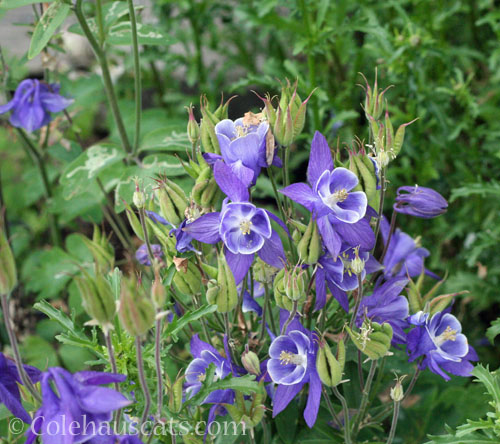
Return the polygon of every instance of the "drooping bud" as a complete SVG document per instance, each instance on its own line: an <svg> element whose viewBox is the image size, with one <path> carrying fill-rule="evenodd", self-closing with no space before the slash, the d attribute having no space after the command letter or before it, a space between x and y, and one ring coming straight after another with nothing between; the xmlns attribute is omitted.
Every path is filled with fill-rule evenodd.
<svg viewBox="0 0 500 444"><path fill-rule="evenodd" d="M187 134L189 140L193 146L196 146L200 138L200 128L194 116L192 103L188 108L187 106L188 114Z"/></svg>
<svg viewBox="0 0 500 444"><path fill-rule="evenodd" d="M185 262L179 263L178 261L176 264L176 268L177 270L173 278L173 282L176 288L182 293L186 295L191 295L200 293L201 283L201 272L191 260L185 259Z"/></svg>
<svg viewBox="0 0 500 444"><path fill-rule="evenodd" d="M17 284L17 273L15 259L0 220L0 295L9 295L16 286Z"/></svg>
<svg viewBox="0 0 500 444"><path fill-rule="evenodd" d="M447 211L448 203L438 192L430 188L416 186L405 186L398 188L394 206L393 207L394 211L399 213L427 219L434 218L445 213Z"/></svg>
<svg viewBox="0 0 500 444"><path fill-rule="evenodd" d="M300 259L305 263L309 265L316 264L322 252L321 242L321 238L319 232L316 221L311 217L311 219L304 234L298 244L297 248L299 255Z"/></svg>
<svg viewBox="0 0 500 444"><path fill-rule="evenodd" d="M396 382L395 386L390 389L390 395L391 399L395 402L401 402L404 398L404 390L402 384L402 382L406 376L407 375L403 375L403 376L395 378Z"/></svg>
<svg viewBox="0 0 500 444"><path fill-rule="evenodd" d="M234 277L228 265L224 255L221 253L218 258L218 263L217 278L216 282L209 282L207 293L207 299L209 303L217 305L217 311L221 313L226 313L232 310L237 305L238 299L238 293Z"/></svg>
<svg viewBox="0 0 500 444"><path fill-rule="evenodd" d="M155 320L155 310L152 302L145 295L142 287L136 284L134 280L123 279L121 287L120 305L118 314L122 326L129 334L135 337L145 335L153 325Z"/></svg>
<svg viewBox="0 0 500 444"><path fill-rule="evenodd" d="M322 383L329 387L337 386L342 380L343 367L345 362L345 349L344 342L341 340L338 344L337 354L339 355L338 358L334 355L326 342L320 341L316 362L316 367Z"/></svg>
<svg viewBox="0 0 500 444"><path fill-rule="evenodd" d="M135 182L135 190L133 196L133 202L137 209L141 209L145 207L146 198L139 185L138 179L136 179Z"/></svg>
<svg viewBox="0 0 500 444"><path fill-rule="evenodd" d="M104 278L100 273L94 277L90 276L86 271L82 271L83 275L74 277L74 279L82 299L82 304L84 309L89 316L100 325L104 332L111 328L116 311L116 306L112 288L108 280Z"/></svg>
<svg viewBox="0 0 500 444"><path fill-rule="evenodd" d="M98 226L94 224L93 238L90 240L85 236L81 235L82 240L90 251L94 259L96 270L96 274L100 273L105 274L112 270L114 267L114 248L103 233L102 233Z"/></svg>
<svg viewBox="0 0 500 444"><path fill-rule="evenodd" d="M164 179L159 182L159 187L157 191L157 195L160 206L160 212L162 217L174 225L179 225L184 219L184 213L189 203L188 199L181 187L169 179Z"/></svg>
<svg viewBox="0 0 500 444"><path fill-rule="evenodd" d="M259 358L255 352L249 350L247 345L241 357L241 360L244 368L251 374L258 376L261 374Z"/></svg>
<svg viewBox="0 0 500 444"><path fill-rule="evenodd" d="M359 350L373 360L375 360L387 355L389 351L393 334L393 329L389 323L385 323L381 324L367 320L365 320L362 325L359 332L353 332L349 327L345 327L354 343Z"/></svg>

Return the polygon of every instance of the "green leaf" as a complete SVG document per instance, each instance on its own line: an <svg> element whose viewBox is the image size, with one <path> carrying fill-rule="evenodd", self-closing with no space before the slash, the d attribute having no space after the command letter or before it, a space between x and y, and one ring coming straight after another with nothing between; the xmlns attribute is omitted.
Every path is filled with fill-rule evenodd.
<svg viewBox="0 0 500 444"><path fill-rule="evenodd" d="M78 337L84 340L87 340L87 337L79 330L75 326L73 321L69 317L69 316L54 307L48 302L45 300L43 300L34 304L33 308L43 313L51 319L57 322L63 327L66 332L69 332Z"/></svg>
<svg viewBox="0 0 500 444"><path fill-rule="evenodd" d="M487 438L483 435L477 433L473 433L468 436L462 437L457 437L452 435L432 436L428 436L433 440L426 443L427 444L487 444L498 443L498 439L491 439Z"/></svg>
<svg viewBox="0 0 500 444"><path fill-rule="evenodd" d="M490 326L487 330L486 332L486 336L492 344L494 344L494 340L500 333L500 318L497 318L496 320L492 322Z"/></svg>
<svg viewBox="0 0 500 444"><path fill-rule="evenodd" d="M166 46L175 43L176 40L172 37L164 33L156 27L145 24L137 23L137 27L138 43L142 45L162 45ZM108 43L114 45L132 45L131 22L120 22L109 29L107 40Z"/></svg>
<svg viewBox="0 0 500 444"><path fill-rule="evenodd" d="M490 372L489 369L484 367L480 364L478 364L471 373L471 374L477 378L476 382L478 381L482 383L486 388L488 392L493 399L496 405L497 410L500 410L500 387L498 377L496 372Z"/></svg>
<svg viewBox="0 0 500 444"><path fill-rule="evenodd" d="M192 147L187 136L187 133L185 129L180 129L178 125L172 125L161 128L159 128L145 135L140 147L139 151L180 151L184 152Z"/></svg>
<svg viewBox="0 0 500 444"><path fill-rule="evenodd" d="M490 195L496 196L500 196L500 183L493 181L486 183L473 183L463 187L453 189L450 199L450 203L461 197L468 197L472 195L479 195L483 197Z"/></svg>
<svg viewBox="0 0 500 444"><path fill-rule="evenodd" d="M175 343L178 339L177 334L186 326L192 322L206 315L214 312L218 308L214 305L204 305L199 308L193 311L189 311L180 318L175 317L169 324L164 333L165 336L171 336Z"/></svg>
<svg viewBox="0 0 500 444"><path fill-rule="evenodd" d="M70 6L67 4L59 2L55 2L50 5L38 22L34 30L28 53L28 59L31 59L38 55L45 47L57 29L65 20L70 10Z"/></svg>
<svg viewBox="0 0 500 444"><path fill-rule="evenodd" d="M55 350L51 343L38 336L28 336L24 341L21 347L23 358L27 364L32 365L42 370L51 367L59 365L59 360Z"/></svg>
<svg viewBox="0 0 500 444"><path fill-rule="evenodd" d="M100 143L92 146L82 153L65 168L60 178L60 182L64 189L64 196L67 200L72 197L88 190L89 185L89 181L95 178L104 170L110 166L119 162L126 156L118 145L110 143Z"/></svg>
<svg viewBox="0 0 500 444"><path fill-rule="evenodd" d="M0 2L0 8L5 9L13 9L32 4L39 3L40 3L40 0L3 0L1 1ZM54 0L47 0L46 3L50 3Z"/></svg>

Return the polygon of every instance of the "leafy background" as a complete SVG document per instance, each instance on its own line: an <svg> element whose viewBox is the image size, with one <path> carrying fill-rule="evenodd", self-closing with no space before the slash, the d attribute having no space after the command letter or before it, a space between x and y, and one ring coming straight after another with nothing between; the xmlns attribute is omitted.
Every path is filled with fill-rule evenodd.
<svg viewBox="0 0 500 444"><path fill-rule="evenodd" d="M19 141L7 124L0 127L0 173L13 244L23 284L17 291L18 324L27 361L41 367L60 364L75 372L95 357L90 351L53 340L63 330L60 324L25 307L43 299L71 314L78 326L86 320L71 275L78 271L77 262L91 262L91 255L76 232L91 235L92 223L103 224L102 206L106 199L91 179L98 176L119 211L123 210L122 199L131 201L130 177L139 173L147 178L160 171L175 176L183 173L173 153L182 153L189 145L184 134L187 120L184 107L194 102L197 113L200 94L206 94L212 104L218 103L221 96L239 95L230 106L230 117L238 117L248 110L257 111L262 103L251 91L279 93L279 79L297 79L302 99L318 86L311 99L304 135L292 149L292 179L302 180L309 142L315 129L323 131L333 145L351 144L355 135L365 140L368 133L361 105L363 98L361 71L372 82L377 68L380 86L395 85L388 92L389 111L396 125L418 118L407 130L403 152L389 170L390 189L385 211L390 211L391 199L397 186L419 184L435 188L450 201L449 213L431 222L402 217L397 221L412 236L421 236L421 244L432 252L426 266L441 275L449 274L442 292L469 291L456 299L454 309L484 364L496 369L500 364L497 352L484 335L499 311L500 262L497 247L500 237L500 153L498 141L500 136L500 14L494 0L403 0L384 1L274 0L215 1L209 0L154 0L141 12L145 29L149 26L163 38L140 40L144 107L140 157L149 168L136 172L121 164L119 154L94 167L76 143L53 143L49 135L45 152L55 196L46 205L39 177L30 158L19 147ZM49 45L51 75L76 102L70 110L86 146L107 142L111 150L120 141L106 105L101 80L92 57L67 36L80 34L79 26L66 23ZM483 415L488 407L482 386L457 377L447 384L429 373L423 375L406 408L402 409L399 442L423 443L427 433L444 433L446 424L454 426ZM109 53L121 110L131 139L134 121L132 59L127 46L125 2L122 14L112 15L108 26L114 30ZM27 54L20 56L2 43L3 54L9 69L8 90L28 75L42 77L43 70L27 70ZM52 248L48 235L48 217L56 217L61 227L62 244ZM283 442L293 442L297 437L277 420L278 435ZM121 252L118 240L112 237L121 265L132 267L131 258ZM256 196L265 201L270 192L264 181ZM7 14L8 0L0 5L0 19ZM87 16L93 16L93 4L85 3ZM23 28L28 40L32 21ZM178 182L188 188L190 183L183 176ZM80 174L66 176L80 166ZM6 343L6 333L1 329L1 340ZM468 399L457 407L457 399Z"/></svg>

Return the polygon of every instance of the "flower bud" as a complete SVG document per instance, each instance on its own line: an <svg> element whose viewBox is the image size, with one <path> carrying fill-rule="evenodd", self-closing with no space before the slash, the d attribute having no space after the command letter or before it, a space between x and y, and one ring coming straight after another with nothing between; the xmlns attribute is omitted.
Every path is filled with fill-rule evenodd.
<svg viewBox="0 0 500 444"><path fill-rule="evenodd" d="M386 92L391 86L387 87L383 91L379 92L377 80L377 70L375 70L375 79L373 89L370 86L365 76L361 74L366 83L366 87L362 88L365 90L365 97L364 110L367 117L371 115L374 119L378 119L381 115L383 111L383 97Z"/></svg>
<svg viewBox="0 0 500 444"><path fill-rule="evenodd" d="M101 231L98 226L94 224L93 238L91 240L81 234L82 240L90 251L91 252L95 262L96 274L100 273L105 274L112 270L114 267L114 249L106 237Z"/></svg>
<svg viewBox="0 0 500 444"><path fill-rule="evenodd" d="M285 309L292 312L293 306L292 301L288 298L286 294L285 283L285 269L281 269L277 274L274 280L273 285L273 291L276 303L280 307Z"/></svg>
<svg viewBox="0 0 500 444"><path fill-rule="evenodd" d="M247 345L246 348L241 357L241 360L244 368L251 374L258 376L261 374L260 366L260 362L258 357L256 353L248 349Z"/></svg>
<svg viewBox="0 0 500 444"><path fill-rule="evenodd" d="M414 187L410 186L405 186L398 188L394 206L393 207L396 212L422 218L428 219L433 218L445 213L447 211L448 203L439 193L432 189L415 185Z"/></svg>
<svg viewBox="0 0 500 444"><path fill-rule="evenodd" d="M402 384L402 382L406 376L407 375L404 375L399 378L397 377L395 378L396 382L395 386L390 389L390 395L391 399L395 402L401 402L404 398L404 390Z"/></svg>
<svg viewBox="0 0 500 444"><path fill-rule="evenodd" d="M359 184L355 189L355 191L363 191L366 195L369 205L375 208L380 200L380 186L379 179L376 168L375 169L376 162L374 162L373 157L368 156L363 148L359 152L349 151L349 169L356 174L359 180Z"/></svg>
<svg viewBox="0 0 500 444"><path fill-rule="evenodd" d="M209 104L206 96L202 96L200 100L201 104L201 110L202 118L200 128L201 141L205 152L210 153L220 154L220 149L217 137L215 133L215 125L220 121L227 118L228 106L232 98L231 98L224 103L222 101L218 108L212 113L209 108Z"/></svg>
<svg viewBox="0 0 500 444"><path fill-rule="evenodd" d="M135 191L133 195L133 202L137 209L141 209L145 206L146 198L144 194L140 189L138 182L138 180L136 180L135 185Z"/></svg>
<svg viewBox="0 0 500 444"><path fill-rule="evenodd" d="M321 238L319 232L316 221L311 218L306 230L299 242L297 248L301 261L309 265L316 264L322 252L321 242Z"/></svg>
<svg viewBox="0 0 500 444"><path fill-rule="evenodd" d="M218 258L218 266L216 283L210 281L207 292L207 299L209 303L217 305L217 311L221 313L226 313L232 310L237 305L238 299L238 293L234 277L228 265L224 255L221 253Z"/></svg>
<svg viewBox="0 0 500 444"><path fill-rule="evenodd" d="M180 377L172 384L168 378L167 380L167 390L169 395L168 400L168 407L170 411L175 413L179 413L182 407L183 395L183 391L184 377Z"/></svg>
<svg viewBox="0 0 500 444"><path fill-rule="evenodd" d="M297 301L302 302L306 299L305 288L305 278L304 280L305 271L301 267L297 266L290 271L286 270L285 272L284 279L285 293L288 298L292 301Z"/></svg>
<svg viewBox="0 0 500 444"><path fill-rule="evenodd" d="M182 293L186 295L191 295L200 293L201 279L201 275L200 271L193 262L188 260L186 268L185 263L181 266L178 266L173 278L173 282L176 288Z"/></svg>
<svg viewBox="0 0 500 444"><path fill-rule="evenodd" d="M152 285L151 290L151 298L154 304L157 309L162 308L166 301L166 291L165 287L162 282L159 271L159 265L156 261L154 268L155 278Z"/></svg>
<svg viewBox="0 0 500 444"><path fill-rule="evenodd" d="M179 225L184 219L184 213L189 204L188 199L181 187L180 187L172 181L168 179L164 179L160 183L157 194L160 205L161 216L172 224L175 225Z"/></svg>
<svg viewBox="0 0 500 444"><path fill-rule="evenodd" d="M329 387L337 386L342 380L343 367L345 360L345 347L343 341L341 340L338 345L338 353L342 355L342 362L335 357L326 343L320 343L317 355L316 366L319 376L323 384Z"/></svg>
<svg viewBox="0 0 500 444"><path fill-rule="evenodd" d="M17 284L17 274L15 260L4 230L0 223L0 295L9 295L16 286Z"/></svg>
<svg viewBox="0 0 500 444"><path fill-rule="evenodd" d="M129 334L135 337L145 335L153 325L155 320L155 310L152 302L144 295L142 287L136 285L134 281L122 279L119 313L119 318L122 326Z"/></svg>
<svg viewBox="0 0 500 444"><path fill-rule="evenodd" d="M112 288L109 282L103 276L99 274L93 277L84 271L82 276L76 276L74 279L82 299L82 304L84 309L89 316L99 324L104 331L112 327L113 320L116 312L116 306Z"/></svg>
<svg viewBox="0 0 500 444"><path fill-rule="evenodd" d="M278 272L278 268L272 266L268 264L261 259L257 258L253 266L254 279L258 282L264 284L272 284L274 277Z"/></svg>
<svg viewBox="0 0 500 444"><path fill-rule="evenodd" d="M191 143L193 146L197 144L200 138L200 128L198 124L195 119L193 112L193 106L191 105L187 108L189 117L188 116L187 132L188 138Z"/></svg>
<svg viewBox="0 0 500 444"><path fill-rule="evenodd" d="M381 324L367 320L365 320L362 325L359 332L353 332L349 327L345 327L357 348L371 359L375 360L387 355L390 347L393 334L393 329L389 323L385 323Z"/></svg>
<svg viewBox="0 0 500 444"><path fill-rule="evenodd" d="M124 202L126 213L127 218L130 225L136 236L140 239L144 241L144 235L140 221L136 213L131 207L128 203ZM148 225L147 230L148 230L148 234L150 234L150 228Z"/></svg>

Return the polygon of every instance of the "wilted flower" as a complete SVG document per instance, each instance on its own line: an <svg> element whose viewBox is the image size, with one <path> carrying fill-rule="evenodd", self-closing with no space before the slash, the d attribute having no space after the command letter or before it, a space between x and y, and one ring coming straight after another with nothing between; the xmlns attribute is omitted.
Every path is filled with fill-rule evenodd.
<svg viewBox="0 0 500 444"><path fill-rule="evenodd" d="M343 167L334 168L332 156L326 140L321 133L316 132L312 142L307 174L309 185L302 183L293 184L279 191L294 201L299 203L309 210L317 220L318 228L324 243L330 254L335 258L339 253L341 248L342 240L327 216L331 216L334 220L342 223L353 224L361 220L365 215L367 207L367 199L365 193L360 191L352 191L358 184L358 179L355 174Z"/></svg>
<svg viewBox="0 0 500 444"><path fill-rule="evenodd" d="M270 358L267 363L267 369L272 380L278 385L273 398L273 417L280 413L295 397L299 393L306 383L309 383L309 390L307 402L304 412L304 419L309 427L314 427L321 399L322 384L316 369L317 340L310 331L306 330L296 318L289 325L285 334L277 337L272 343L269 350ZM282 309L282 325L288 316L286 311Z"/></svg>
<svg viewBox="0 0 500 444"><path fill-rule="evenodd" d="M469 361L477 361L478 357L474 349L469 345L466 337L461 333L462 329L460 322L452 314L445 312L439 312L430 317L420 312L409 318L410 322L417 326L408 333L407 338L409 361L411 362L423 356L424 358L420 365L421 369L429 368L432 372L441 376L446 380L451 379L446 372L460 376L470 376L473 366Z"/></svg>
<svg viewBox="0 0 500 444"><path fill-rule="evenodd" d="M52 119L51 112L59 112L63 110L73 103L73 100L64 97L58 94L60 89L59 85L55 84L48 85L36 79L26 79L19 84L11 101L0 107L0 114L11 111L10 123L15 127L20 127L30 132L38 129L48 124Z"/></svg>
<svg viewBox="0 0 500 444"><path fill-rule="evenodd" d="M406 186L400 187L397 191L396 201L393 207L396 212L400 213L428 219L436 217L446 212L448 205L447 201L437 192L432 189L415 185L416 186Z"/></svg>
<svg viewBox="0 0 500 444"><path fill-rule="evenodd" d="M84 442L99 434L100 425L111 420L112 412L127 406L132 402L115 390L101 386L105 384L122 382L126 379L125 375L90 371L84 371L73 374L59 367L50 369L42 375L41 383L42 389L42 405L35 415L36 421L27 433L26 444L32 444L40 435L43 442L55 442L54 431L54 422L58 425L57 429L64 439L60 441L70 444ZM69 428L71 423L71 432Z"/></svg>
<svg viewBox="0 0 500 444"><path fill-rule="evenodd" d="M142 244L137 250L135 256L138 262L144 265L151 266L151 261L150 261L146 244ZM157 244L151 244L152 253L155 258L159 258L163 257L163 253L161 245Z"/></svg>
<svg viewBox="0 0 500 444"><path fill-rule="evenodd" d="M247 188L221 160L214 165L214 174L218 184L223 192L232 200L231 204L225 200L221 212L208 213L185 226L184 230L197 240L206 243L213 244L223 240L225 247L225 255L237 284L245 277L253 261L255 252L265 262L277 268L282 268L285 256L279 235L271 227L270 218L282 223L278 218L267 211L260 209L248 202L249 196Z"/></svg>
<svg viewBox="0 0 500 444"><path fill-rule="evenodd" d="M407 341L404 329L408 327L407 319L409 312L409 307L408 300L401 293L409 281L404 278L392 278L374 290L372 294L363 298L359 306L356 324L360 328L365 318L380 324L387 322L393 327L393 336L392 340L393 344L403 344Z"/></svg>
<svg viewBox="0 0 500 444"><path fill-rule="evenodd" d="M32 421L30 416L26 411L21 402L21 397L18 384L22 384L22 382L15 363L6 357L4 354L0 353L0 400L11 413L28 424ZM40 379L41 373L37 368L27 365L23 365L24 369L33 383L37 383Z"/></svg>

